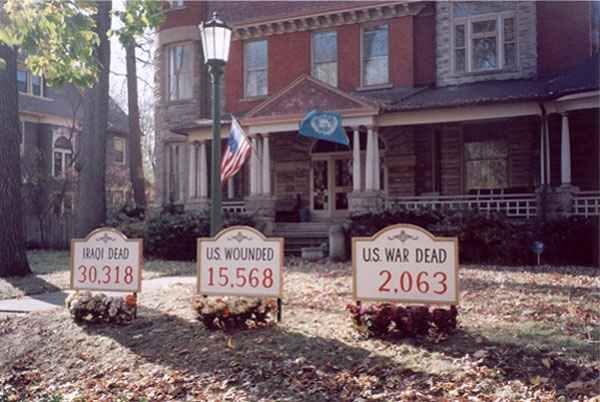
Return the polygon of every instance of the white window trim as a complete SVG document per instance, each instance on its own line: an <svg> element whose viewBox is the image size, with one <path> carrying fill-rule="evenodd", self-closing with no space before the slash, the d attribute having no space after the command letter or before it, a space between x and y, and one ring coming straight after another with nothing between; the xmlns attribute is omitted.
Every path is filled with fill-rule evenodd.
<svg viewBox="0 0 600 402"><path fill-rule="evenodd" d="M484 14L466 17L453 17L451 27L451 39L450 43L451 53L451 69L454 75L460 76L474 74L478 74L495 73L509 71L518 71L520 67L519 56L518 25L517 11L505 11L504 12ZM473 37L472 30L472 22L488 21L491 20L496 20L496 44L498 65L495 69L477 70L473 70L472 65L472 41ZM515 53L515 67L504 67L504 19L513 18ZM465 71L456 71L455 38L455 29L457 25L464 25L465 37Z"/></svg>
<svg viewBox="0 0 600 402"><path fill-rule="evenodd" d="M316 31L311 33L311 76L316 78L316 70L315 68L317 65L315 58L315 36L322 33L334 33L336 42L336 49L335 72L336 79L335 85L327 82L327 84L338 88L339 82L339 63L338 58L339 60L338 49L338 35L336 30L326 30L324 31ZM320 64L329 64L327 63L317 63Z"/></svg>
<svg viewBox="0 0 600 402"><path fill-rule="evenodd" d="M125 165L127 160L127 143L124 138L118 137L113 137L113 148L115 152L115 158L114 162L119 165ZM115 143L117 142L121 142L123 146L123 161L118 161L116 158L116 152Z"/></svg>
<svg viewBox="0 0 600 402"><path fill-rule="evenodd" d="M181 97L179 93L179 84L177 87L177 96L171 98L171 51L176 48L181 47L185 54L186 48L193 53L193 46L191 42L178 42L166 46L166 87L166 96L167 102L172 103L192 100L194 96L193 89L189 97ZM192 75L189 85L193 85L193 74L195 67L195 63L194 58L192 53L191 63L191 67Z"/></svg>
<svg viewBox="0 0 600 402"><path fill-rule="evenodd" d="M243 66L243 73L244 97L245 99L262 98L267 97L269 92L269 76L268 72L269 66L269 48L267 39L258 39L254 40L244 41L242 48ZM247 44L254 42L259 42L264 41L266 45L266 63L264 69L266 78L265 80L266 84L265 93L258 95L248 95L247 89L247 78L248 72L253 71L262 71L264 68L257 68L249 69L246 64L246 50Z"/></svg>
<svg viewBox="0 0 600 402"><path fill-rule="evenodd" d="M25 149L25 130L26 130L25 126L26 122L25 120L20 120L20 157L23 158Z"/></svg>
<svg viewBox="0 0 600 402"><path fill-rule="evenodd" d="M65 134L63 130L67 130L65 128L57 130L53 133L52 146L52 159L51 169L52 177L56 179L60 179L65 178L65 175L68 168L66 161L66 155L73 155L72 149L70 150L62 148L55 148L55 144L58 138L63 137L69 139L69 136ZM56 176L55 167L55 153L62 153L61 164L62 173L60 176ZM71 147L73 147L73 140L71 140Z"/></svg>
<svg viewBox="0 0 600 402"><path fill-rule="evenodd" d="M184 0L168 0L167 3L167 10L173 10L185 8L185 5Z"/></svg>
<svg viewBox="0 0 600 402"><path fill-rule="evenodd" d="M390 72L391 68L390 63L390 55L391 51L390 40L390 27L389 23L383 23L370 26L361 26L360 33L360 82L361 88L376 88L383 87L385 88L390 87L391 83ZM364 52L364 36L365 30L368 30L380 27L385 26L387 30L388 53L387 54L388 65L387 72L387 78L386 82L377 84L370 84L366 85L364 82L364 69L365 65Z"/></svg>

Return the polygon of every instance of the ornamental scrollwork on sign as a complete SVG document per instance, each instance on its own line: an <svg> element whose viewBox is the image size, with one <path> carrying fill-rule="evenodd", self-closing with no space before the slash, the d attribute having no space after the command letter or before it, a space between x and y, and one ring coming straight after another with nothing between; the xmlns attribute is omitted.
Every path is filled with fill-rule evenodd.
<svg viewBox="0 0 600 402"><path fill-rule="evenodd" d="M116 241L116 239L112 237L111 237L106 233L104 233L103 236L96 239L98 241L100 241L106 244L107 243L110 241Z"/></svg>
<svg viewBox="0 0 600 402"><path fill-rule="evenodd" d="M241 232L239 232L234 236L232 236L227 239L228 240L234 240L240 243L245 240L252 240L251 238L245 235Z"/></svg>
<svg viewBox="0 0 600 402"><path fill-rule="evenodd" d="M394 236L388 236L388 240L399 240L403 243L408 240L418 240L418 237L416 236L412 236L407 233L403 230L401 230L400 233Z"/></svg>

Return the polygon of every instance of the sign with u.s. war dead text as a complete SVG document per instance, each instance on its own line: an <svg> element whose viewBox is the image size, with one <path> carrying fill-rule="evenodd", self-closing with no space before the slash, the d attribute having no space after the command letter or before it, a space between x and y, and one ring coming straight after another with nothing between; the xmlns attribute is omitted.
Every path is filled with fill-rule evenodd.
<svg viewBox="0 0 600 402"><path fill-rule="evenodd" d="M386 228L371 237L356 237L352 239L353 285L354 299L363 300L432 304L458 304L459 287L458 266L458 238L436 237L424 229L417 226L406 224L398 224Z"/></svg>
<svg viewBox="0 0 600 402"><path fill-rule="evenodd" d="M121 232L112 228L101 228L93 231L84 239L72 239L71 244L71 288L78 290L119 291L126 292L141 292L143 258L143 241L139 239L129 239Z"/></svg>
<svg viewBox="0 0 600 402"><path fill-rule="evenodd" d="M222 295L272 297L281 297L283 285L283 256L284 242L283 238L267 238L253 228L246 226L234 226L221 231L213 238L199 238L197 248L197 293L204 295Z"/></svg>

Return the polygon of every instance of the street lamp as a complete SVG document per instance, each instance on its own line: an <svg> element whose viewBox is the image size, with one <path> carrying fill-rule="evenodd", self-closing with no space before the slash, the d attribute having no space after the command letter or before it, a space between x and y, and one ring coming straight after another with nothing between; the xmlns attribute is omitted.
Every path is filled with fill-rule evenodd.
<svg viewBox="0 0 600 402"><path fill-rule="evenodd" d="M221 78L223 74L223 68L226 64L228 59L232 29L219 19L215 11L210 20L202 23L199 27L205 61L209 67L212 80L213 89L212 96L212 116L213 120L212 133L211 182L211 236L215 236L222 226L222 192L220 176L221 152L221 143L220 88Z"/></svg>

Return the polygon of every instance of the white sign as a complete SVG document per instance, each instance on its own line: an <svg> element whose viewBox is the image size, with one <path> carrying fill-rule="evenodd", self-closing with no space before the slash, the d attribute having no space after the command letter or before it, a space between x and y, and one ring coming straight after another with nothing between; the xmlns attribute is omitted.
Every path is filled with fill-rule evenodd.
<svg viewBox="0 0 600 402"><path fill-rule="evenodd" d="M281 297L283 286L283 256L284 242L283 238L267 238L258 231L250 227L244 226L234 226L221 231L213 238L198 238L197 254L197 290L200 295L225 295L271 297Z"/></svg>
<svg viewBox="0 0 600 402"><path fill-rule="evenodd" d="M71 244L71 288L79 290L89 290L135 292L141 292L141 287L143 260L143 241L139 239L129 239L118 230L110 228L101 228L93 231L84 239L72 239Z"/></svg>
<svg viewBox="0 0 600 402"><path fill-rule="evenodd" d="M355 299L365 300L433 304L458 304L459 286L458 279L458 238L437 238L423 228L407 224L397 224L386 228L371 237L357 237L352 239L353 283L353 294Z"/></svg>

